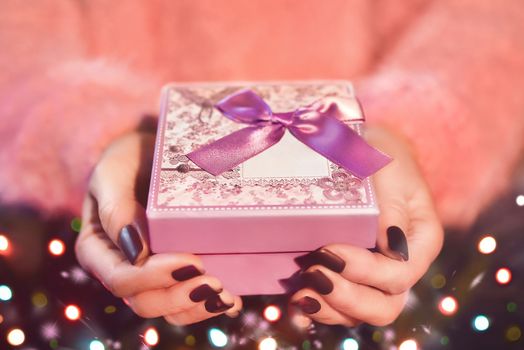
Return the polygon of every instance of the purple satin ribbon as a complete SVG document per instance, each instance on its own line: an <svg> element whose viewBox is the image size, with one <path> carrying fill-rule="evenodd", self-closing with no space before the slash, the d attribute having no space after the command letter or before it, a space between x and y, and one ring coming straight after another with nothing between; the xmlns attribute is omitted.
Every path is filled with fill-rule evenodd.
<svg viewBox="0 0 524 350"><path fill-rule="evenodd" d="M250 125L187 154L188 158L202 169L216 176L231 169L279 142L287 129L296 138L312 149L359 178L363 179L373 174L391 161L390 157L369 145L366 141L351 128L342 122L344 118L344 99L331 98L325 98L291 112L274 113L261 97L251 90L243 89L230 95L218 102L215 106L224 116L236 122Z"/></svg>

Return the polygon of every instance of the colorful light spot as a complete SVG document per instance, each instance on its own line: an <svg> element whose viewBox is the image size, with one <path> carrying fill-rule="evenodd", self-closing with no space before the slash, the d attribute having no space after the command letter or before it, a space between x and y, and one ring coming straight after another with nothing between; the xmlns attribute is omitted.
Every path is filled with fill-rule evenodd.
<svg viewBox="0 0 524 350"><path fill-rule="evenodd" d="M489 236L485 236L479 241L478 245L478 249L480 253L485 254L490 254L494 252L496 248L497 244L497 243L494 237L487 235Z"/></svg>
<svg viewBox="0 0 524 350"><path fill-rule="evenodd" d="M439 309L442 314L446 316L450 316L456 313L458 306L457 300L454 297L448 296L441 300L438 306Z"/></svg>
<svg viewBox="0 0 524 350"><path fill-rule="evenodd" d="M275 322L279 320L281 316L281 312L279 308L277 306L273 305L270 305L266 307L263 314L266 319L267 320L271 322Z"/></svg>
<svg viewBox="0 0 524 350"><path fill-rule="evenodd" d="M70 225L72 230L76 232L80 232L81 228L81 219L79 218L73 218Z"/></svg>
<svg viewBox="0 0 524 350"><path fill-rule="evenodd" d="M217 328L212 328L211 330L210 328L208 335L210 343L215 347L221 348L226 346L228 343L228 338L226 334L224 332Z"/></svg>
<svg viewBox="0 0 524 350"><path fill-rule="evenodd" d="M514 302L511 302L507 303L506 307L507 311L512 313L517 311L517 304Z"/></svg>
<svg viewBox="0 0 524 350"><path fill-rule="evenodd" d="M8 238L4 235L0 235L0 253L5 252L7 252L9 248L10 244Z"/></svg>
<svg viewBox="0 0 524 350"><path fill-rule="evenodd" d="M436 274L438 275L433 276L431 280L431 284L433 288L438 289L439 289L443 288L446 284L446 278L441 274Z"/></svg>
<svg viewBox="0 0 524 350"><path fill-rule="evenodd" d="M185 344L189 346L194 346L196 343L196 339L193 335L189 335L185 337Z"/></svg>
<svg viewBox="0 0 524 350"><path fill-rule="evenodd" d="M516 204L519 206L524 206L524 195L518 195L516 198Z"/></svg>
<svg viewBox="0 0 524 350"><path fill-rule="evenodd" d="M358 350L359 348L359 344L355 339L351 338L346 338L342 343L342 347L341 345L342 350Z"/></svg>
<svg viewBox="0 0 524 350"><path fill-rule="evenodd" d="M8 301L12 299L13 294L10 288L6 285L0 285L0 300L4 301Z"/></svg>
<svg viewBox="0 0 524 350"><path fill-rule="evenodd" d="M488 329L490 325L490 322L488 318L484 315L478 315L473 319L473 323L472 323L474 330L479 331L477 332L482 332Z"/></svg>
<svg viewBox="0 0 524 350"><path fill-rule="evenodd" d="M509 341L513 342L517 341L521 338L522 334L521 330L518 326L514 325L516 326L512 326L506 330L506 339Z"/></svg>
<svg viewBox="0 0 524 350"><path fill-rule="evenodd" d="M159 335L157 331L154 327L149 327L144 333L144 342L149 346L155 346L158 344L159 340Z"/></svg>
<svg viewBox="0 0 524 350"><path fill-rule="evenodd" d="M105 347L103 343L98 340L94 340L90 342L90 346L89 349L92 350L105 350Z"/></svg>
<svg viewBox="0 0 524 350"><path fill-rule="evenodd" d="M64 254L65 250L65 245L62 240L56 239L54 239L49 242L48 249L51 254L55 256L60 256Z"/></svg>
<svg viewBox="0 0 524 350"><path fill-rule="evenodd" d="M104 312L107 314L112 314L116 312L116 307L112 305L109 305L104 308Z"/></svg>
<svg viewBox="0 0 524 350"><path fill-rule="evenodd" d="M412 339L409 339L402 342L399 347L399 350L418 350L418 345L416 341Z"/></svg>
<svg viewBox="0 0 524 350"><path fill-rule="evenodd" d="M504 285L509 283L511 281L512 277L511 271L507 268L500 268L496 273L495 275L496 281L500 284Z"/></svg>
<svg viewBox="0 0 524 350"><path fill-rule="evenodd" d="M449 344L449 337L445 336L441 337L440 341L441 345L445 346Z"/></svg>
<svg viewBox="0 0 524 350"><path fill-rule="evenodd" d="M66 318L72 321L77 321L81 316L81 311L79 307L75 305L69 305L65 307L64 313Z"/></svg>
<svg viewBox="0 0 524 350"><path fill-rule="evenodd" d="M265 338L259 343L259 345L258 349L261 350L276 350L278 346L278 345L277 341L273 338L269 337Z"/></svg>
<svg viewBox="0 0 524 350"><path fill-rule="evenodd" d="M18 346L23 344L25 340L25 336L24 332L20 329L16 328L11 330L7 333L7 341L10 345L14 346Z"/></svg>
<svg viewBox="0 0 524 350"><path fill-rule="evenodd" d="M31 299L34 306L39 308L43 308L44 307L48 304L48 300L46 295L44 293L40 292L37 292L33 294Z"/></svg>

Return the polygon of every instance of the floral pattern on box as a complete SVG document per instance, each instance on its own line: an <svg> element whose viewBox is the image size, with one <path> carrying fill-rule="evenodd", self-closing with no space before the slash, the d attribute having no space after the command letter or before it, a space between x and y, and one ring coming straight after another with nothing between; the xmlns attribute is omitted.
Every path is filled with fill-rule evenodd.
<svg viewBox="0 0 524 350"><path fill-rule="evenodd" d="M187 158L186 154L204 144L218 139L245 126L229 120L212 106L221 99L239 89L249 87L262 97L274 111L289 111L327 96L353 96L351 86L344 82L325 84L261 84L253 86L239 85L235 86L213 85L170 85L164 92L164 108L159 131L164 134L163 143L157 145L157 152L162 155L161 163L158 169L154 169L152 186L157 186L154 208L161 210L199 208L247 208L255 206L261 208L326 207L366 207L374 204L369 180L361 181L333 163L329 163L329 176L325 177L246 179L242 178L241 165L219 176L213 176L200 169ZM360 131L359 123L348 123L348 126Z"/></svg>

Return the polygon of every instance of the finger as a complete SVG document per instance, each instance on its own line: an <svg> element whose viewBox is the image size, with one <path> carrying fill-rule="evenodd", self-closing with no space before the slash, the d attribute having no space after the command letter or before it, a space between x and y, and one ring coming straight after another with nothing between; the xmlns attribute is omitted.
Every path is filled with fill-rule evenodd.
<svg viewBox="0 0 524 350"><path fill-rule="evenodd" d="M340 325L344 325L349 327L353 327L359 324L359 321L353 318L347 316L341 313L328 304L324 298L317 292L309 288L298 290L291 298L290 304L312 319L323 324L333 325L337 324Z"/></svg>
<svg viewBox="0 0 524 350"><path fill-rule="evenodd" d="M129 155L140 154L142 145L136 134L121 140L119 144L111 148L105 153L92 174L89 190L94 199L94 203L101 225L109 237L123 252L131 263L141 263L149 253L147 238L148 234L145 210L136 199L135 190L137 178L140 171L139 157Z"/></svg>
<svg viewBox="0 0 524 350"><path fill-rule="evenodd" d="M234 305L225 311L218 311L210 312L206 307L206 302L202 302L192 308L191 309L174 314L168 315L164 317L168 323L179 326L191 324L205 320L225 313L227 316L235 316L239 314L242 307L241 297L229 295L227 291L223 291L219 296L223 304L227 306L230 305L228 301L233 300Z"/></svg>
<svg viewBox="0 0 524 350"><path fill-rule="evenodd" d="M314 266L309 269L304 274L310 273L316 280L312 278L306 279L306 285L322 295L327 304L345 316L355 319L377 326L383 326L389 324L395 320L402 310L406 300L407 293L396 295L388 295L378 289L352 282L345 279L340 275L328 269L321 266ZM330 284L330 288L326 290L325 285Z"/></svg>
<svg viewBox="0 0 524 350"><path fill-rule="evenodd" d="M390 294L399 294L404 292L411 288L426 271L423 267L416 266L418 260L414 259L405 262L401 260L392 259L378 252L372 252L366 249L344 244L331 244L308 254L295 259L298 264L304 271L316 265L320 265L337 273L340 273L342 277L355 283L371 286Z"/></svg>
<svg viewBox="0 0 524 350"><path fill-rule="evenodd" d="M130 297L126 299L127 304L137 315L147 318L157 317L174 314L187 311L200 304L204 310L207 308L207 314L217 314L227 310L234 305L234 298L228 291L223 291L221 282L216 278L208 275L203 275L184 282L178 283L166 289L149 290ZM220 299L217 298L220 292Z"/></svg>
<svg viewBox="0 0 524 350"><path fill-rule="evenodd" d="M204 273L203 264L197 256L189 254L157 254L147 258L142 267L131 265L121 252L109 239L100 226L85 220L83 226L75 245L76 255L81 266L92 273L115 295L121 297L127 297L148 290L168 287L180 281L184 281Z"/></svg>

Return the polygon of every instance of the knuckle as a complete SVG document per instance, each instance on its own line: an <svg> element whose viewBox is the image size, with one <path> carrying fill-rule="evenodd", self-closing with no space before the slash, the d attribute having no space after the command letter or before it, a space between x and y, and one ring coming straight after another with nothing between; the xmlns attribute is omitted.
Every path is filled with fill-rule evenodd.
<svg viewBox="0 0 524 350"><path fill-rule="evenodd" d="M144 318L150 318L155 317L146 306L139 302L134 301L131 297L131 299L128 299L128 302L129 306L134 313L138 316Z"/></svg>
<svg viewBox="0 0 524 350"><path fill-rule="evenodd" d="M126 297L128 293L126 293L127 287L126 283L115 273L112 273L107 279L104 284L109 291L115 296L121 298Z"/></svg>

